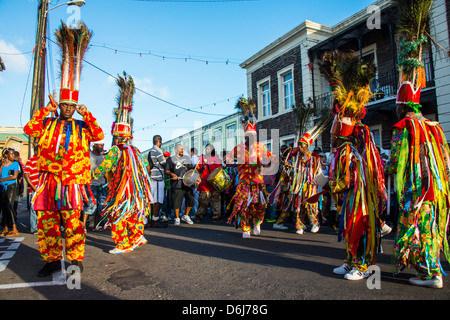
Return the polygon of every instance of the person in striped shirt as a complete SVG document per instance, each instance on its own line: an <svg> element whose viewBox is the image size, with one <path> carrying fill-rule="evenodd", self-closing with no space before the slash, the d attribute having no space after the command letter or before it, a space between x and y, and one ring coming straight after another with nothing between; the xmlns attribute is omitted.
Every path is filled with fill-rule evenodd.
<svg viewBox="0 0 450 320"><path fill-rule="evenodd" d="M26 163L24 171L24 177L27 182L28 186L28 192L29 198L28 196L30 202L35 192L39 182L39 172L37 169L37 158L38 146L34 144L34 154ZM37 234L37 217L36 213L33 208L34 207L30 204L30 233Z"/></svg>

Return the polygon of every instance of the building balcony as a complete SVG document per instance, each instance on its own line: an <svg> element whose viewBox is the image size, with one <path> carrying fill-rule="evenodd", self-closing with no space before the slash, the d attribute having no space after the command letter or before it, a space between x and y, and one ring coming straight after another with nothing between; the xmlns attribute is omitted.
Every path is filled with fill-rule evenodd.
<svg viewBox="0 0 450 320"><path fill-rule="evenodd" d="M371 91L375 94L370 101L366 107L370 108L370 106L383 100L389 100L396 97L399 83L399 73L395 70L391 70L393 71L376 76L373 80L370 85ZM327 109L331 109L333 100L332 94L330 91L316 96L315 95L314 102L318 110ZM434 74L432 66L432 62L428 59L424 59L425 69L426 72L427 88L434 87L435 85L434 78Z"/></svg>

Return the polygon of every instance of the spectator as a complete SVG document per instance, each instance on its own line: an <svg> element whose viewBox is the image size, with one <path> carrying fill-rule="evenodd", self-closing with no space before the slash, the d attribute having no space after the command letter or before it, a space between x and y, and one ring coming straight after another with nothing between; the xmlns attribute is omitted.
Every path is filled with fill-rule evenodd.
<svg viewBox="0 0 450 320"><path fill-rule="evenodd" d="M20 198L23 194L24 188L23 175L24 177L24 166L22 162L20 157L20 153L18 151L14 151L14 158L19 164L19 175L17 181L18 186L18 190L15 201L14 202L14 208L17 213L17 210Z"/></svg>
<svg viewBox="0 0 450 320"><path fill-rule="evenodd" d="M196 166L199 160L198 151L197 149L193 147L191 150L190 154L191 156L191 164L194 166ZM196 187L192 189L194 200L194 204L193 208L194 212L197 212L199 203L199 192Z"/></svg>
<svg viewBox="0 0 450 320"><path fill-rule="evenodd" d="M172 206L171 185L171 178L169 174L164 173L164 180L165 190L163 206L165 214L167 219L171 219L172 211ZM167 164L167 162L170 156L170 153L166 151L164 154L163 154Z"/></svg>
<svg viewBox="0 0 450 320"><path fill-rule="evenodd" d="M331 150L326 159L325 166L327 166L328 170L330 169L330 166L336 154L337 148L333 147L332 146ZM324 174L328 176L329 176L329 172L328 172Z"/></svg>
<svg viewBox="0 0 450 320"><path fill-rule="evenodd" d="M175 213L175 218L174 225L180 225L180 209L184 198L186 202L186 210L181 219L182 220L189 224L193 224L192 220L190 219L189 214L194 204L194 200L191 188L187 187L183 182L184 175L188 170L193 169L193 165L191 164L191 160L188 156L184 155L184 150L182 145L178 144L175 148L175 154L168 159L165 171L167 174L171 176L171 183L172 203Z"/></svg>
<svg viewBox="0 0 450 320"><path fill-rule="evenodd" d="M213 145L209 144L205 148L205 154L201 156L195 168L201 175L201 181L197 188L199 193L198 202L199 202L198 209L195 215L196 217L196 222L200 222L205 209L211 204L212 218L213 222L221 222L222 211L221 210L221 192L217 191L207 180L210 173L216 169L222 166L220 159L217 156Z"/></svg>
<svg viewBox="0 0 450 320"><path fill-rule="evenodd" d="M32 157L27 161L24 171L24 177L27 182L28 186L28 196L30 204L30 233L37 234L37 215L31 203L31 201L35 193L39 183L39 172L37 169L37 157L38 147L36 143L34 146L34 153Z"/></svg>
<svg viewBox="0 0 450 320"><path fill-rule="evenodd" d="M329 219L329 215L331 202L331 195L327 192L321 196L321 207L320 209L322 221L321 222L322 225L330 225ZM328 177L329 167L326 162L327 158L325 153L322 152L319 154L322 168L321 168L324 175Z"/></svg>
<svg viewBox="0 0 450 320"><path fill-rule="evenodd" d="M87 218L93 216L94 220L93 225L88 224L93 228L94 232L102 229L99 225L99 218L102 214L106 199L107 195L106 179L104 175L100 175L96 180L92 179L90 186L92 193L93 199L89 199L89 203L85 203L86 205L83 209L83 221L86 227L87 225ZM93 142L92 149L90 152L90 158L91 172L94 172L97 167L103 162L104 158L104 140ZM89 193L87 197L90 197Z"/></svg>
<svg viewBox="0 0 450 320"><path fill-rule="evenodd" d="M160 148L162 144L162 139L160 135L155 135L153 138L153 147L150 151L148 155L148 161L150 169L151 188L152 196L152 217L147 227L160 228L164 228L168 226L167 223L162 222L159 216L161 207L164 202L165 189L164 174L164 169L166 165L166 160L161 149Z"/></svg>
<svg viewBox="0 0 450 320"><path fill-rule="evenodd" d="M223 155L222 165L226 167L226 172L227 171L229 175L232 180L232 182L229 188L224 192L225 214L226 218L228 219L232 211L232 208L228 207L228 206L232 199L235 194L237 185L238 185L238 170L236 165L237 161L235 157L232 164L232 165L227 167L225 166L227 165L226 160L226 151L224 151L224 157Z"/></svg>
<svg viewBox="0 0 450 320"><path fill-rule="evenodd" d="M19 162L15 161L14 150L10 148L3 149L2 155L4 158L0 172L0 206L2 213L2 219L1 224L3 228L2 236L15 236L19 234L16 226L17 213L14 207L14 202L18 192L18 186L17 182L20 170Z"/></svg>

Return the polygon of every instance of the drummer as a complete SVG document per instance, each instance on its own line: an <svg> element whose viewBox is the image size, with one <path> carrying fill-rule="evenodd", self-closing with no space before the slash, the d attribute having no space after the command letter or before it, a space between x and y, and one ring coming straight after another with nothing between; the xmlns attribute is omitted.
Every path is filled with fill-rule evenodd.
<svg viewBox="0 0 450 320"><path fill-rule="evenodd" d="M181 220L189 224L193 224L192 220L190 219L189 214L194 204L193 190L183 183L183 178L186 172L193 169L193 165L191 164L191 160L184 152L183 145L179 144L175 146L175 154L168 159L165 169L165 173L171 177L171 184L172 204L175 214L175 218L174 225L180 225L180 210L184 198L185 200L186 210L184 215L181 218Z"/></svg>
<svg viewBox="0 0 450 320"><path fill-rule="evenodd" d="M199 192L198 203L199 201L198 209L195 215L196 217L195 222L201 222L202 217L205 209L211 204L212 216L213 222L221 223L221 195L207 180L212 171L222 166L220 159L216 155L214 146L211 143L205 146L205 153L200 157L195 169L201 173L201 181L197 189Z"/></svg>

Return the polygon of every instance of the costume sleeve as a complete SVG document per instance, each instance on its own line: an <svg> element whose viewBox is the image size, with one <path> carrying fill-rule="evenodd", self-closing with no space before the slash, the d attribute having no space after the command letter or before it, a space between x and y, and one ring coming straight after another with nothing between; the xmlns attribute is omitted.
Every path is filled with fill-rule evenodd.
<svg viewBox="0 0 450 320"><path fill-rule="evenodd" d="M43 134L44 128L44 120L50 113L49 109L45 107L36 111L31 120L27 123L23 129L26 134L33 137L38 138Z"/></svg>
<svg viewBox="0 0 450 320"><path fill-rule="evenodd" d="M231 151L225 156L226 164L234 164L234 158L238 157L237 156L237 146L235 146L232 151Z"/></svg>
<svg viewBox="0 0 450 320"><path fill-rule="evenodd" d="M403 137L403 132L401 129L395 128L392 130L392 134L391 143L392 147L389 160L385 165L384 171L386 175L396 173L402 143Z"/></svg>
<svg viewBox="0 0 450 320"><path fill-rule="evenodd" d="M346 150L341 150L338 158L336 158L336 164L332 179L330 179L329 184L331 193L338 194L336 193L341 193L347 190L351 187L351 183L354 179L354 169L356 165L356 160L354 156L350 152L350 148L347 146Z"/></svg>
<svg viewBox="0 0 450 320"><path fill-rule="evenodd" d="M112 167L118 162L120 154L120 150L117 146L113 146L105 157L103 161L95 170L92 176L94 180L96 179L104 173L111 170Z"/></svg>
<svg viewBox="0 0 450 320"><path fill-rule="evenodd" d="M87 127L86 136L89 141L98 141L104 139L104 135L103 131L97 123L96 118L94 118L92 114L88 111L86 111L83 117L83 121L87 124Z"/></svg>

